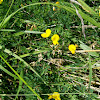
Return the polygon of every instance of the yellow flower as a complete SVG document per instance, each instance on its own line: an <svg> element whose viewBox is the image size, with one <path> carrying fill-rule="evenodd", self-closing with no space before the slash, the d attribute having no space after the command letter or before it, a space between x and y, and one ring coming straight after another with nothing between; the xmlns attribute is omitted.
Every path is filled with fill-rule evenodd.
<svg viewBox="0 0 100 100"><path fill-rule="evenodd" d="M49 95L48 99L50 99L61 100L60 98L60 94L57 92L55 92L51 95Z"/></svg>
<svg viewBox="0 0 100 100"><path fill-rule="evenodd" d="M57 4L59 4L58 0L56 3Z"/></svg>
<svg viewBox="0 0 100 100"><path fill-rule="evenodd" d="M48 99L52 99L54 97L51 95L49 95Z"/></svg>
<svg viewBox="0 0 100 100"><path fill-rule="evenodd" d="M0 5L3 1L4 0L0 0Z"/></svg>
<svg viewBox="0 0 100 100"><path fill-rule="evenodd" d="M100 15L100 5L99 7L99 17Z"/></svg>
<svg viewBox="0 0 100 100"><path fill-rule="evenodd" d="M75 54L76 46L72 44L70 45L68 46L70 47L68 47L72 54Z"/></svg>
<svg viewBox="0 0 100 100"><path fill-rule="evenodd" d="M59 5L61 3L57 2L55 3ZM61 8L59 6L56 7Z"/></svg>
<svg viewBox="0 0 100 100"><path fill-rule="evenodd" d="M51 41L52 40L54 45L59 44L58 42L60 37L58 36L60 35L55 34L51 37Z"/></svg>
<svg viewBox="0 0 100 100"><path fill-rule="evenodd" d="M47 28L46 33L42 33L41 36L44 38L46 38L50 36L51 32L51 31L52 30L48 29Z"/></svg>

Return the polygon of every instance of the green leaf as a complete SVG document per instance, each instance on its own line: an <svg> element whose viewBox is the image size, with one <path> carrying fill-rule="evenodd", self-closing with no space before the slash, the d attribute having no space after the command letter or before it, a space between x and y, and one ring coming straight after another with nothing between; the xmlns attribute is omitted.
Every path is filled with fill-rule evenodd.
<svg viewBox="0 0 100 100"><path fill-rule="evenodd" d="M16 95L15 100L18 98L18 95L20 91L22 88L23 81L20 79L19 80L19 85L18 90ZM23 68L20 73L20 75L23 79Z"/></svg>
<svg viewBox="0 0 100 100"><path fill-rule="evenodd" d="M0 26L1 29L3 25L4 25L10 20L11 16L10 14L4 21L3 24L1 21Z"/></svg>
<svg viewBox="0 0 100 100"><path fill-rule="evenodd" d="M95 19L94 19L88 15L84 13L79 9L80 10L78 10L82 18L86 20L92 24L100 28L100 23L96 22Z"/></svg>
<svg viewBox="0 0 100 100"><path fill-rule="evenodd" d="M89 91L90 89L92 78L92 69L91 60L91 56L89 54Z"/></svg>
<svg viewBox="0 0 100 100"><path fill-rule="evenodd" d="M90 7L82 0L77 0L82 6L83 9L89 13L95 15L93 14L98 15L91 7Z"/></svg>
<svg viewBox="0 0 100 100"><path fill-rule="evenodd" d="M2 66L0 64L0 69L2 70L9 75L13 77L15 78L13 79L20 79L15 75L13 74Z"/></svg>
<svg viewBox="0 0 100 100"><path fill-rule="evenodd" d="M19 56L22 58L35 54L38 54L43 52L47 52L49 49L48 50L44 50L34 51L33 53L29 53L21 55Z"/></svg>
<svg viewBox="0 0 100 100"><path fill-rule="evenodd" d="M80 42L80 48L84 50L92 50L89 46L85 45L82 41L78 41ZM90 55L93 56L99 57L99 54L95 52L89 52Z"/></svg>

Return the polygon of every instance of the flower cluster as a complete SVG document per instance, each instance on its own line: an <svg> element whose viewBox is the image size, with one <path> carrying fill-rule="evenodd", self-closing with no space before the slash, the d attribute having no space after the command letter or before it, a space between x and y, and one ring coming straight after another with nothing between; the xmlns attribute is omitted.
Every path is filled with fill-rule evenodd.
<svg viewBox="0 0 100 100"><path fill-rule="evenodd" d="M0 5L3 1L4 0L0 0Z"/></svg>
<svg viewBox="0 0 100 100"><path fill-rule="evenodd" d="M51 38L52 41L54 45L58 45L59 43L58 42L60 38L58 34L54 34ZM68 49L70 50L72 54L75 54L76 48L77 47L79 46L77 44L73 45L75 44L70 44L72 45L69 45ZM46 32L41 34L42 37L45 38L49 37L51 33L51 30L49 29L47 29Z"/></svg>
<svg viewBox="0 0 100 100"><path fill-rule="evenodd" d="M60 94L57 92L55 92L51 95L49 95L48 99L50 99L61 100L60 98Z"/></svg>
<svg viewBox="0 0 100 100"><path fill-rule="evenodd" d="M54 45L60 44L58 42L60 37L58 36L60 35L54 34L51 38L52 41ZM52 30L48 29L47 28L46 33L42 33L41 36L44 38L46 38L50 36L51 32L51 31Z"/></svg>

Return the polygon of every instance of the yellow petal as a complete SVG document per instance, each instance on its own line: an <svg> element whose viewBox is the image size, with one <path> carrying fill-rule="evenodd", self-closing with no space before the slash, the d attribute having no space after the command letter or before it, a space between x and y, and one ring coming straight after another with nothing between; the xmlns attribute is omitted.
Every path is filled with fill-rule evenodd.
<svg viewBox="0 0 100 100"><path fill-rule="evenodd" d="M72 54L75 54L76 46L72 44L70 45L68 46L70 47L68 47Z"/></svg>
<svg viewBox="0 0 100 100"><path fill-rule="evenodd" d="M50 99L61 100L60 98L60 94L57 92L55 92L51 95L49 95L48 99Z"/></svg>
<svg viewBox="0 0 100 100"><path fill-rule="evenodd" d="M49 29L47 29L46 32L46 34L51 34L51 30Z"/></svg>
<svg viewBox="0 0 100 100"><path fill-rule="evenodd" d="M46 38L46 33L43 33L40 35L44 38Z"/></svg>
<svg viewBox="0 0 100 100"><path fill-rule="evenodd" d="M60 39L59 35L55 34L51 37L52 42L53 41L59 41L59 37Z"/></svg>
<svg viewBox="0 0 100 100"><path fill-rule="evenodd" d="M100 5L99 7L99 17L100 15Z"/></svg>
<svg viewBox="0 0 100 100"><path fill-rule="evenodd" d="M58 41L53 41L54 46L55 45L59 44Z"/></svg>
<svg viewBox="0 0 100 100"><path fill-rule="evenodd" d="M74 54L75 54L75 50L72 50L71 53Z"/></svg>
<svg viewBox="0 0 100 100"><path fill-rule="evenodd" d="M51 31L52 30L48 29L47 28L46 33L42 33L41 36L44 38L46 38L50 36L51 32Z"/></svg>
<svg viewBox="0 0 100 100"><path fill-rule="evenodd" d="M76 46L72 44L70 45L68 46L70 47L68 47L70 51L74 51L73 50L75 51L76 50Z"/></svg>
<svg viewBox="0 0 100 100"><path fill-rule="evenodd" d="M3 1L4 0L0 0L0 5Z"/></svg>
<svg viewBox="0 0 100 100"><path fill-rule="evenodd" d="M49 95L48 99L52 99L53 98L52 95Z"/></svg>
<svg viewBox="0 0 100 100"><path fill-rule="evenodd" d="M50 35L50 33L46 33L46 37L49 37Z"/></svg>
<svg viewBox="0 0 100 100"><path fill-rule="evenodd" d="M59 4L59 2L56 2L56 4Z"/></svg>
<svg viewBox="0 0 100 100"><path fill-rule="evenodd" d="M57 92L55 92L52 94L53 98L59 98L60 96L61 95Z"/></svg>
<svg viewBox="0 0 100 100"><path fill-rule="evenodd" d="M58 98L55 98L55 100L61 100L60 97L56 97Z"/></svg>

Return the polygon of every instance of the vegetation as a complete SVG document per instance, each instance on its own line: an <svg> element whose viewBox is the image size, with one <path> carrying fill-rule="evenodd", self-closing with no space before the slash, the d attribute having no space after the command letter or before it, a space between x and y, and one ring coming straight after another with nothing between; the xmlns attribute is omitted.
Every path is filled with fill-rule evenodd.
<svg viewBox="0 0 100 100"><path fill-rule="evenodd" d="M0 0L0 99L3 100L62 100L100 100L100 94L99 96L100 90L100 13L99 8L100 4L100 0L58 0L60 1L52 0Z"/></svg>

